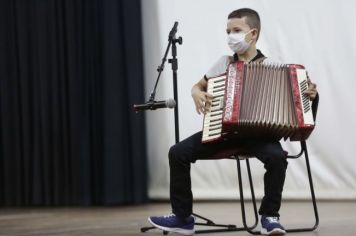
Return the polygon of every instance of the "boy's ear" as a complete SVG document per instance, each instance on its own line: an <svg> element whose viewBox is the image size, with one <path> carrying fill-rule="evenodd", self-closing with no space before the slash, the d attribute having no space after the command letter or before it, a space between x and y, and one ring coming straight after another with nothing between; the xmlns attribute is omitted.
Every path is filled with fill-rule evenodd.
<svg viewBox="0 0 356 236"><path fill-rule="evenodd" d="M254 28L251 33L252 33L252 35L253 39L257 40L258 32L258 30Z"/></svg>

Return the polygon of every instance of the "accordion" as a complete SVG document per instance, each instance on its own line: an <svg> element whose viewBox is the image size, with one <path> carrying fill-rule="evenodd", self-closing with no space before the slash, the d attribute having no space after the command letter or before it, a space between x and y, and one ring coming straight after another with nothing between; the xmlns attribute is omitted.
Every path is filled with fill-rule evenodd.
<svg viewBox="0 0 356 236"><path fill-rule="evenodd" d="M228 65L227 73L220 76L209 79L207 83L207 90L213 97L210 108L206 113L204 117L202 136L202 143L215 142L221 140L238 137L243 138L254 138L289 139L293 141L306 140L309 136L314 128L314 121L309 97L304 94L308 87L306 70L302 65L292 64L278 65L237 62Z"/></svg>

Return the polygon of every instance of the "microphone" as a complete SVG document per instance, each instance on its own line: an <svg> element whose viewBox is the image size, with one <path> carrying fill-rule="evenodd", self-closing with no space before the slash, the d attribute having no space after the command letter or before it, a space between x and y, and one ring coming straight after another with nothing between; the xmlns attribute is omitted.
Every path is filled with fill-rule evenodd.
<svg viewBox="0 0 356 236"><path fill-rule="evenodd" d="M175 100L170 98L171 99L169 99L165 101L151 101L144 104L137 104L139 105L134 104L134 109L136 112L146 110L153 110L161 108L173 108L177 105L176 104Z"/></svg>
<svg viewBox="0 0 356 236"><path fill-rule="evenodd" d="M169 34L169 40L171 40L173 38L177 31L178 22L175 22L174 25Z"/></svg>

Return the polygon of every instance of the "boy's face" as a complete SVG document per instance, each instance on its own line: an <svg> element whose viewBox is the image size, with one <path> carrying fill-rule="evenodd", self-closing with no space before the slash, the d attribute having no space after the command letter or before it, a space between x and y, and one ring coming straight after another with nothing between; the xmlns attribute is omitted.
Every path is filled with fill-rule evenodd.
<svg viewBox="0 0 356 236"><path fill-rule="evenodd" d="M247 23L245 21L246 16L242 18L234 18L228 19L226 33L227 31L227 34L233 33L237 33L241 32L246 33L250 32L250 33L246 35L245 40L248 42L252 40L253 40L254 43L256 40L257 34L257 30L255 29L251 29Z"/></svg>

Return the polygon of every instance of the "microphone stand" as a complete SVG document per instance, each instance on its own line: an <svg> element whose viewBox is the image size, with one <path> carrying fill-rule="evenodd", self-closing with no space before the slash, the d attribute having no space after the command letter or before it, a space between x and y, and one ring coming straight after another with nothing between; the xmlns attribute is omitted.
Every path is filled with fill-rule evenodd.
<svg viewBox="0 0 356 236"><path fill-rule="evenodd" d="M175 124L175 140L177 144L179 141L179 119L178 104L177 77L178 64L177 55L177 50L176 43L182 44L182 37L178 37L178 39L176 39L175 33L170 41L172 42L172 58L167 61L172 64L173 80L174 98L176 102L176 105L174 110Z"/></svg>
<svg viewBox="0 0 356 236"><path fill-rule="evenodd" d="M175 22L174 25L169 34L168 43L164 56L162 59L162 62L160 66L158 66L157 71L159 72L153 91L152 91L149 99L149 103L153 103L155 98L157 86L162 72L164 68L164 65L167 59L167 56L170 48L172 47L172 58L167 60L170 64L171 62L173 74L173 81L174 99L176 103L176 105L174 109L175 127L175 142L178 143L179 141L179 122L178 101L177 79L178 62L177 57L177 48L176 43L182 44L182 37L180 37L176 38L176 34L177 30L178 22Z"/></svg>

